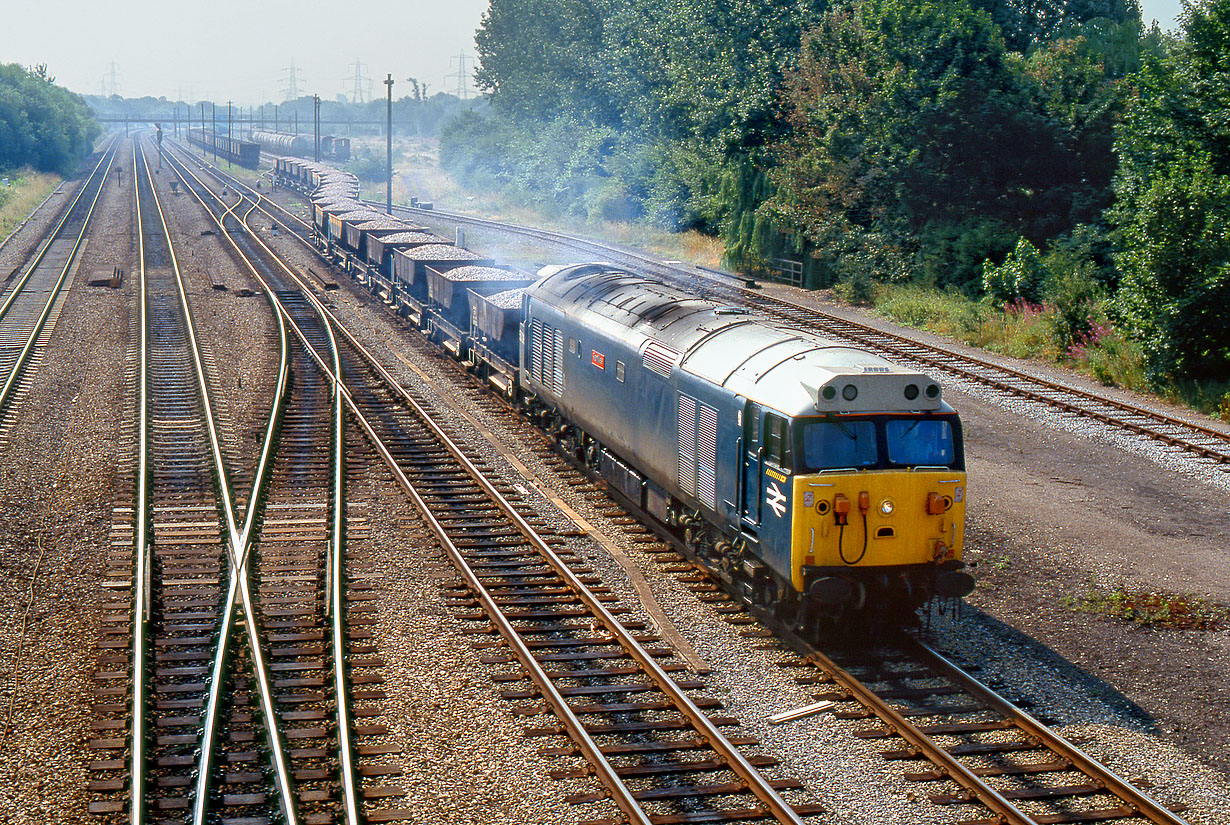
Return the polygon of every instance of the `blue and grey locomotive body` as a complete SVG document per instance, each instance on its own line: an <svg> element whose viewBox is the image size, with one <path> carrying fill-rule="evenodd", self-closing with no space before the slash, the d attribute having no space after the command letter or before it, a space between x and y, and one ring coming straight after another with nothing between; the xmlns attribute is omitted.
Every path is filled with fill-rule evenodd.
<svg viewBox="0 0 1230 825"><path fill-rule="evenodd" d="M962 565L965 478L959 419L930 378L863 351L780 326L743 308L724 306L605 264L547 267L523 295L519 383L556 435L631 501L677 531L698 555L708 557L747 588L751 597L766 604L796 601L802 593L836 613L875 601L912 609L934 596L964 595L973 584Z"/></svg>

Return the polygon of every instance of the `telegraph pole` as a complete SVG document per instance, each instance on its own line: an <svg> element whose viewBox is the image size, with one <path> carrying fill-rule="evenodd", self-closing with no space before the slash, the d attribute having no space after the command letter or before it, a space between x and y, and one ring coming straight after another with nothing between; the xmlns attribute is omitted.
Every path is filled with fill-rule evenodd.
<svg viewBox="0 0 1230 825"><path fill-rule="evenodd" d="M386 76L385 84L387 88L387 121L386 126L387 148L387 175L386 198L386 213L391 216L392 212L391 194L392 184L392 131L391 108L393 81L391 73Z"/></svg>
<svg viewBox="0 0 1230 825"><path fill-rule="evenodd" d="M203 160L206 155L205 139L204 141L205 134L204 125L205 124L204 117L204 101L200 101L201 119L202 143Z"/></svg>
<svg viewBox="0 0 1230 825"><path fill-rule="evenodd" d="M211 113L212 129L211 142L213 149L215 166L218 160L217 151L217 131L216 108L216 103L211 101Z"/></svg>
<svg viewBox="0 0 1230 825"><path fill-rule="evenodd" d="M230 156L231 154L231 147L230 143L232 136L232 128L231 101L228 100L227 120L228 130L228 144L227 148L228 162L228 169L231 168Z"/></svg>
<svg viewBox="0 0 1230 825"><path fill-rule="evenodd" d="M314 159L318 164L320 160L320 99L318 95L313 95L314 109Z"/></svg>

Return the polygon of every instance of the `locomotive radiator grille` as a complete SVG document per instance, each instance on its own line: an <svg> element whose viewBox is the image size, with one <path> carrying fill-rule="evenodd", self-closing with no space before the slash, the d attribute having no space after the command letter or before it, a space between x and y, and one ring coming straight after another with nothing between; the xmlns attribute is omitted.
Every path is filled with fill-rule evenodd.
<svg viewBox="0 0 1230 825"><path fill-rule="evenodd" d="M553 391L557 397L562 397L564 386L563 355L563 332L557 328L554 332L553 364L552 375L552 387Z"/></svg>
<svg viewBox="0 0 1230 825"><path fill-rule="evenodd" d="M698 406L696 444L697 478L696 496L702 503L711 508L716 508L716 455L717 433L717 410L700 402Z"/></svg>
<svg viewBox="0 0 1230 825"><path fill-rule="evenodd" d="M541 382L542 378L542 349L543 325L540 320L533 320L531 324L531 336L530 371L531 377Z"/></svg>
<svg viewBox="0 0 1230 825"><path fill-rule="evenodd" d="M696 466L695 443L696 421L696 400L682 394L679 399L679 486L685 493L696 495Z"/></svg>
<svg viewBox="0 0 1230 825"><path fill-rule="evenodd" d="M643 350L642 363L645 368L665 378L670 378L674 364L680 359L680 353L656 341L650 341Z"/></svg>
<svg viewBox="0 0 1230 825"><path fill-rule="evenodd" d="M711 508L716 507L716 468L717 410L688 396L681 394L679 398L679 486L685 492L694 496L704 505Z"/></svg>

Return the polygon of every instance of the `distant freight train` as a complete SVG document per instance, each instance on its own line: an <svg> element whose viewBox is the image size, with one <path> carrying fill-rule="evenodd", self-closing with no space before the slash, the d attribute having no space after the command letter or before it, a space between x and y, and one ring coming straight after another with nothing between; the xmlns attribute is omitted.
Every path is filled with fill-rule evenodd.
<svg viewBox="0 0 1230 825"><path fill-rule="evenodd" d="M251 139L260 145L262 149L276 155L287 155L305 158L311 158L315 156L314 139L311 135L297 135L272 131L254 130L251 134ZM350 138L330 135L321 135L321 155L323 159L339 162L347 162L350 158Z"/></svg>
<svg viewBox="0 0 1230 825"><path fill-rule="evenodd" d="M244 167L255 169L259 163L260 147L254 143L240 140L236 138L229 138L223 134L217 134L202 128L190 128L188 132L189 141L198 146L217 152L218 155Z"/></svg>
<svg viewBox="0 0 1230 825"><path fill-rule="evenodd" d="M601 263L546 267L536 277L491 267L490 262L422 229L376 212L358 200L354 177L304 161L278 161L279 180L311 194L317 241L336 261L534 418L561 444L640 510L658 521L751 601L810 631L855 617L901 619L933 599L965 596L975 585L962 560L966 486L961 423L934 380L870 353L780 325L747 309L703 299L614 265Z"/></svg>

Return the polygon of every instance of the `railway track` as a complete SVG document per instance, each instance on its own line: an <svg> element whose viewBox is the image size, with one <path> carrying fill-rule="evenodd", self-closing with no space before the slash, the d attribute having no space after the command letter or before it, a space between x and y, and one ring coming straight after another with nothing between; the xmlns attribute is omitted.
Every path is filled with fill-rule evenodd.
<svg viewBox="0 0 1230 825"><path fill-rule="evenodd" d="M738 278L663 262L632 251L570 235L450 212L394 206L394 213L418 222L452 222L571 250L592 258L632 266L680 286L764 311L788 324L801 325L833 339L866 348L898 362L938 370L1015 398L1030 401L1065 413L1095 421L1191 453L1230 471L1230 432L1203 426L1157 411L1124 402L955 351L891 333L811 307L766 295L740 284ZM368 201L369 206L382 210L382 204Z"/></svg>
<svg viewBox="0 0 1230 825"><path fill-rule="evenodd" d="M329 316L340 340L340 366L351 415L391 470L462 577L454 598L465 618L480 623L479 632L498 633L501 641L478 642L479 649L508 648L484 657L486 663L501 667L500 682L528 682L527 687L503 691L506 699L528 702L515 710L526 718L552 714L556 723L529 729L535 736L567 735L571 745L544 748L544 756L582 755L589 765L584 769L559 771L560 778L592 774L601 782L604 790L572 798L577 805L612 801L620 815L595 818L593 822L713 822L768 818L793 823L822 809L811 803L788 804L779 793L798 790L797 780L767 780L759 770L774 760L746 756L739 749L756 743L748 737L727 738L720 729L738 723L728 718L710 719L707 712L721 706L712 700L692 698L689 691L704 688L698 680L677 681L670 675L683 667L677 662L659 662L670 656L670 649L646 646L659 641L639 626L625 627L615 616L627 608L607 606L614 598L577 562L552 548L560 539L541 529L514 487L490 478L489 462L454 443L447 426L436 421L430 403L405 391L337 320ZM330 369L324 357L315 357L320 369Z"/></svg>
<svg viewBox="0 0 1230 825"><path fill-rule="evenodd" d="M829 688L813 696L817 700L857 706L836 712L839 718L878 720L878 725L853 731L856 737L880 741L904 740L904 747L882 750L885 759L907 761L929 760L931 767L918 771L913 764L904 777L908 782L953 785L928 795L933 803L944 806L972 805L983 809L983 815L960 820L958 825L1049 825L1059 823L1146 821L1158 825L1182 825L1185 820L1148 797L1143 791L974 678L968 672L919 640L904 637L878 645L868 644L829 655L814 647L795 665L803 671L800 682Z"/></svg>
<svg viewBox="0 0 1230 825"><path fill-rule="evenodd" d="M1004 822L1037 825L1045 823L1144 820L1175 825L1184 821L1146 796L1140 789L1119 777L926 646L912 640L902 640L895 648L863 649L857 658L841 663L813 647L794 665L807 671L798 676L801 682L831 686L830 692L816 696L819 701L858 702L859 708L838 713L845 718L878 718L883 726L855 733L862 738L904 737L907 747L885 752L890 759L931 759L934 768L907 773L910 782L955 782L956 790L931 794L937 804L980 804L990 816L966 820L968 825ZM517 552L498 549L490 579L507 585L509 572L533 578L546 572L539 562L531 564ZM556 707L554 699L536 686L509 695L519 700L541 700L524 711L530 713ZM468 608L487 607L469 580L462 596ZM514 658L502 653L490 658L493 664L506 665ZM451 479L441 479L440 487L452 494ZM529 669L496 678L514 680ZM403 472L403 484L412 488L411 476ZM484 614L476 611L469 616L479 622ZM559 626L559 619L545 619ZM803 642L793 639L795 649Z"/></svg>
<svg viewBox="0 0 1230 825"><path fill-rule="evenodd" d="M133 510L120 509L119 516L128 516L128 530L120 529L112 547L127 550L131 565L124 594L108 607L106 649L128 648L129 668L105 673L107 702L100 703L104 729L127 730L129 736L102 744L127 747L128 758L96 761L90 789L105 796L90 803L91 811L139 823L147 819L200 823L206 821L211 800L224 809L232 800L212 794L220 712L245 698L237 692L224 695L232 649L241 645L236 627L243 627L246 659L253 672L251 692L259 696L260 720L283 821L296 822L250 590L246 578L253 525L272 456L273 433L282 407L287 374L286 335L283 330L280 375L251 492L242 511L234 499L208 387L203 356L166 218L139 141L134 142L133 162L140 263L140 293L137 463ZM115 638L124 618L132 624L130 640Z"/></svg>
<svg viewBox="0 0 1230 825"><path fill-rule="evenodd" d="M0 289L0 432L7 428L33 368L55 325L66 292L64 286L84 244L94 210L111 167L119 142L118 137L104 150L87 178L32 260L14 270Z"/></svg>
<svg viewBox="0 0 1230 825"><path fill-rule="evenodd" d="M293 330L299 344L292 349L292 391L278 434L278 454L252 554L258 580L261 621L269 642L275 711L284 726L297 800L304 821L334 821L339 812L346 823L358 823L360 817L348 669L373 669L370 646L348 639L344 594L343 558L346 554L345 429L337 386L316 366L308 351L321 354L336 372L336 342L315 306L302 295L302 286L257 237L250 222L252 208L239 199L229 205L179 161L172 159L181 182L222 227L238 206L245 207L240 231L227 233L238 254L264 288L285 329ZM234 783L258 786L233 795L254 807L254 816L266 800L260 777L249 771ZM366 702L362 715L369 720L377 714L371 704L375 691L365 690L357 695ZM378 821L396 821L395 811L386 808L366 812ZM382 755L388 750L368 743L357 750ZM363 724L370 736L380 736L374 725ZM400 794L382 794L384 803Z"/></svg>

